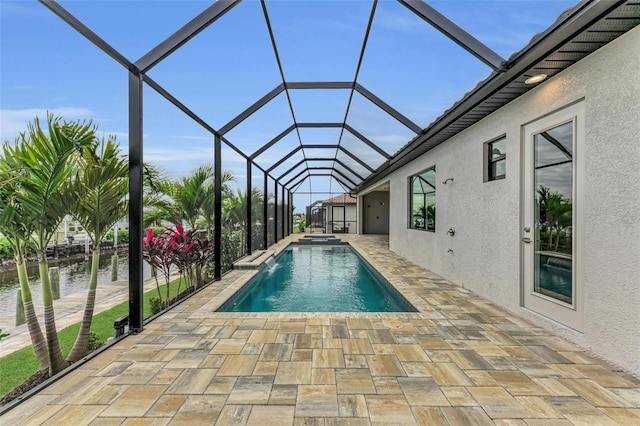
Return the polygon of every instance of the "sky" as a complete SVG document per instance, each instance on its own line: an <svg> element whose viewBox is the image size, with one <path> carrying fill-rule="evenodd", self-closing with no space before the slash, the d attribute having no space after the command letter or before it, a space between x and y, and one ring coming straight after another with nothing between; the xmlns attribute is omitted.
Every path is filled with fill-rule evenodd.
<svg viewBox="0 0 640 426"><path fill-rule="evenodd" d="M43 118L49 110L68 120L92 119L101 133L116 135L125 153L128 148L128 80L127 71L38 2L2 0L0 4L0 141L13 140L36 115ZM260 2L245 0L148 72L149 76L217 130L282 82ZM394 0L379 0L357 81L423 129L491 72L489 68ZM372 4L370 0L322 1L265 0L286 81L353 81ZM96 1L60 0L60 4L133 63L211 4L207 1L135 0ZM523 48L535 34L548 28L562 11L574 5L576 1L546 0L441 0L428 3L504 58ZM148 87L144 87L144 160L162 168L169 177L187 176L196 166L213 163L213 136ZM356 92L351 102L346 123L392 155L416 134ZM250 154L294 123L287 97L284 92L224 136L244 153ZM340 144L375 169L385 160L347 131L307 128L292 132L256 159L266 169L300 144ZM343 122L351 91L337 90L290 90L289 94L297 122ZM298 212L313 201L344 192L340 184L330 177L314 177L304 180L293 200ZM224 145L222 168L234 174L238 188L246 188L246 160ZM302 150L273 171L276 179L303 158ZM367 170L339 151L338 157L358 174L366 176ZM304 151L306 157L334 157L335 148ZM282 178L286 182L304 168L303 164ZM263 188L256 168L252 185ZM314 167L332 166L332 162L313 162ZM352 180L360 180L337 165Z"/></svg>

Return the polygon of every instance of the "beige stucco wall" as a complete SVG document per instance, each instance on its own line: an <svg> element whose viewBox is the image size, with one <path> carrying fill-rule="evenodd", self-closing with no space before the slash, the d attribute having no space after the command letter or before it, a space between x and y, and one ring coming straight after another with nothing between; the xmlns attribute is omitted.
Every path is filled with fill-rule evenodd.
<svg viewBox="0 0 640 426"><path fill-rule="evenodd" d="M640 27L637 27L478 123L385 178L390 180L390 249L415 262L636 373L640 375ZM584 282L580 283L584 291L584 332L578 332L521 307L521 160L522 126L580 100L584 100L586 133L585 139L584 220ZM436 233L407 229L407 177L433 165L437 168L437 220ZM507 166L505 179L483 183L483 143L507 133ZM445 232L454 226L456 233L453 238ZM443 186L442 181L452 176L455 180Z"/></svg>
<svg viewBox="0 0 640 426"><path fill-rule="evenodd" d="M337 206L345 206L345 218L348 232L353 234L357 233L357 209L356 204L334 204ZM332 230L330 224L333 220L333 213L332 204L326 204L326 228L325 233L332 233Z"/></svg>
<svg viewBox="0 0 640 426"><path fill-rule="evenodd" d="M361 216L362 228L361 232L367 234L389 234L389 191L373 191L360 198L362 215Z"/></svg>

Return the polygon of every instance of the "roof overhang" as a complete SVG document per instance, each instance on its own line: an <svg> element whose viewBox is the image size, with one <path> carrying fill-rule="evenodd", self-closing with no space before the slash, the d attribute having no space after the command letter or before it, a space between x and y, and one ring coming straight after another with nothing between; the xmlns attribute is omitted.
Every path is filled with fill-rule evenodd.
<svg viewBox="0 0 640 426"><path fill-rule="evenodd" d="M550 77L562 71L636 26L640 24L640 3L632 1L585 0L564 12L550 28L534 37L525 48L511 56L507 62L505 70L501 72L495 71L450 108L370 175L356 188L355 192L360 192L405 165L496 111L535 87L524 83L529 76L544 73Z"/></svg>

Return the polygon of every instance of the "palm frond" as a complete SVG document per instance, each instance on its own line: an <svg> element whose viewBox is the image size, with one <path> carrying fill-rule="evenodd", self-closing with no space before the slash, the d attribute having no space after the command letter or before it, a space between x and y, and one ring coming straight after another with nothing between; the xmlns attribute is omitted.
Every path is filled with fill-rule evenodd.
<svg viewBox="0 0 640 426"><path fill-rule="evenodd" d="M98 244L112 226L128 212L128 163L126 158L120 154L120 149L113 136L106 139L102 139L100 143L85 147L82 153L82 169L71 182L65 192L71 194L69 198L77 197L78 201L71 207L71 212L75 219L79 221L88 233L95 244Z"/></svg>
<svg viewBox="0 0 640 426"><path fill-rule="evenodd" d="M15 195L15 201L20 204L22 217L35 225L36 238L32 241L38 249L44 249L50 240L62 219L69 211L69 203L74 202L69 198L73 195L62 191L73 172L73 162L69 161L71 157L78 154L85 147L94 143L95 135L95 128L90 122L62 123L61 118L47 113L47 122L48 136L43 129L38 117L27 125L27 131L21 134L13 145L5 144L5 160L12 169L21 171L20 183Z"/></svg>

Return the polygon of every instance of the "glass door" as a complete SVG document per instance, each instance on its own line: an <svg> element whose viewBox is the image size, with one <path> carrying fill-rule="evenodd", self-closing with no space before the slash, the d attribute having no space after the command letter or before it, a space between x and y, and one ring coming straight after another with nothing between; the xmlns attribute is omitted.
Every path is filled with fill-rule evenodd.
<svg viewBox="0 0 640 426"><path fill-rule="evenodd" d="M575 232L581 228L578 214L580 210L579 181L576 153L580 151L581 131L579 125L582 121L580 114L582 103L525 126L524 157L524 225L522 235L523 250L524 294L525 307L579 331L582 327L582 290L579 277L580 257L578 253L580 234Z"/></svg>
<svg viewBox="0 0 640 426"><path fill-rule="evenodd" d="M332 206L332 221L331 223L332 233L346 233L346 225L345 206Z"/></svg>

